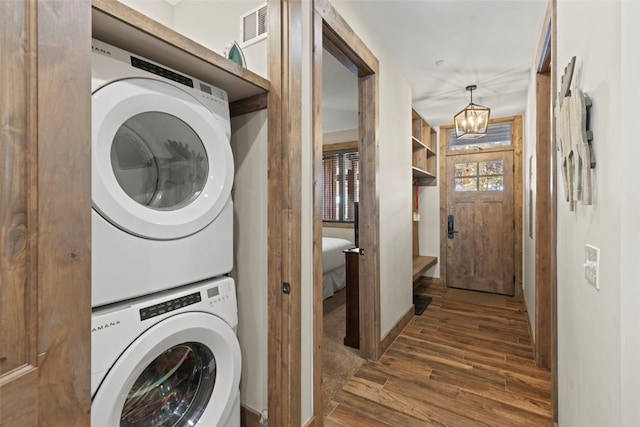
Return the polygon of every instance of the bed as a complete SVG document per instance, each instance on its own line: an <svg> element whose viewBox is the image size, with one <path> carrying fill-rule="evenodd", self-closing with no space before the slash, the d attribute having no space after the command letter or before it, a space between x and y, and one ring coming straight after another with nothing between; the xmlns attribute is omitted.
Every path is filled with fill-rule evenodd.
<svg viewBox="0 0 640 427"><path fill-rule="evenodd" d="M345 257L344 250L354 247L354 244L349 240L338 238L322 237L323 266L323 298L325 299L331 296L337 291L345 287Z"/></svg>

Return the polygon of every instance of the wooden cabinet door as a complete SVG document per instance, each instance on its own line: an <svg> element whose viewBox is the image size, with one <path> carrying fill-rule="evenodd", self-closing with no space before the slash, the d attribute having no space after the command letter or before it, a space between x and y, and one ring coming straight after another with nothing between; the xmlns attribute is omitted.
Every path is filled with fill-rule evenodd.
<svg viewBox="0 0 640 427"><path fill-rule="evenodd" d="M91 207L90 140L90 1L0 1L0 108L2 118L0 153L0 426L90 426L90 267L90 211Z"/></svg>
<svg viewBox="0 0 640 427"><path fill-rule="evenodd" d="M447 268L447 286L509 295L513 296L515 292L514 243L515 225L513 167L513 151L494 151L469 154L447 156L446 165L447 193L447 213L449 226L445 229Z"/></svg>

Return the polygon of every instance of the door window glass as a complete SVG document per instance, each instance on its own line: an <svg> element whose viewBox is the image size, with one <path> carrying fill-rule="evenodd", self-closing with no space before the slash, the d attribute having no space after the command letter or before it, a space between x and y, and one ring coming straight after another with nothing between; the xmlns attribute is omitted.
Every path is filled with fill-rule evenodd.
<svg viewBox="0 0 640 427"><path fill-rule="evenodd" d="M481 191L504 191L503 160L493 160L491 161L456 163L454 166L455 178L455 192Z"/></svg>
<svg viewBox="0 0 640 427"><path fill-rule="evenodd" d="M490 124L487 131L487 134L479 138L472 140L462 138L458 139L454 130L450 132L449 143L449 150L464 150L481 149L511 146L512 144L511 134L512 130L512 123L504 123L502 124Z"/></svg>
<svg viewBox="0 0 640 427"><path fill-rule="evenodd" d="M216 366L215 359L210 349L199 343L190 342L174 346L160 355L147 366L137 379L127 395L121 415L120 427L159 427L195 425L209 402L214 386L216 375Z"/></svg>
<svg viewBox="0 0 640 427"><path fill-rule="evenodd" d="M205 148L200 138L191 127L177 117L161 112L146 112L131 117L117 131L111 147L111 164L117 181L126 194L140 204L156 210L175 210L184 207L197 198L205 185L208 174L208 164Z"/></svg>

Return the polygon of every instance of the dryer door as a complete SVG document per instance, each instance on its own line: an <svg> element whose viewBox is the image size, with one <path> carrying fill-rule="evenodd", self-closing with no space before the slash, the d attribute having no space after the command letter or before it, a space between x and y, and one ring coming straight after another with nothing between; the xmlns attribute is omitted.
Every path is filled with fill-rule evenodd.
<svg viewBox="0 0 640 427"><path fill-rule="evenodd" d="M150 79L136 78L117 81L102 87L92 95L92 195L94 208L112 224L130 233L141 237L163 240L180 238L196 233L214 220L229 200L233 182L234 166L229 140L222 126L208 109L190 94L171 84Z"/></svg>
<svg viewBox="0 0 640 427"><path fill-rule="evenodd" d="M239 388L241 357L238 341L232 329L222 320L216 316L200 312L189 312L170 317L154 325L133 342L118 359L100 385L92 400L91 427L129 426L135 427L201 426L206 427L220 425L229 418Z"/></svg>

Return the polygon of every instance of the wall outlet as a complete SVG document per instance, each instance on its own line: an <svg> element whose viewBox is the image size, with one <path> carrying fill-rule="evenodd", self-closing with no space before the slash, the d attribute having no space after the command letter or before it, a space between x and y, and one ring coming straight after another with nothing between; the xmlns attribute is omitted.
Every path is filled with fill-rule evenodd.
<svg viewBox="0 0 640 427"><path fill-rule="evenodd" d="M585 269L585 277L588 283L595 287L598 291L599 289L599 248L586 244L585 247L585 262L583 265Z"/></svg>
<svg viewBox="0 0 640 427"><path fill-rule="evenodd" d="M419 222L420 220L420 214L417 212L413 212L413 221L415 222Z"/></svg>

